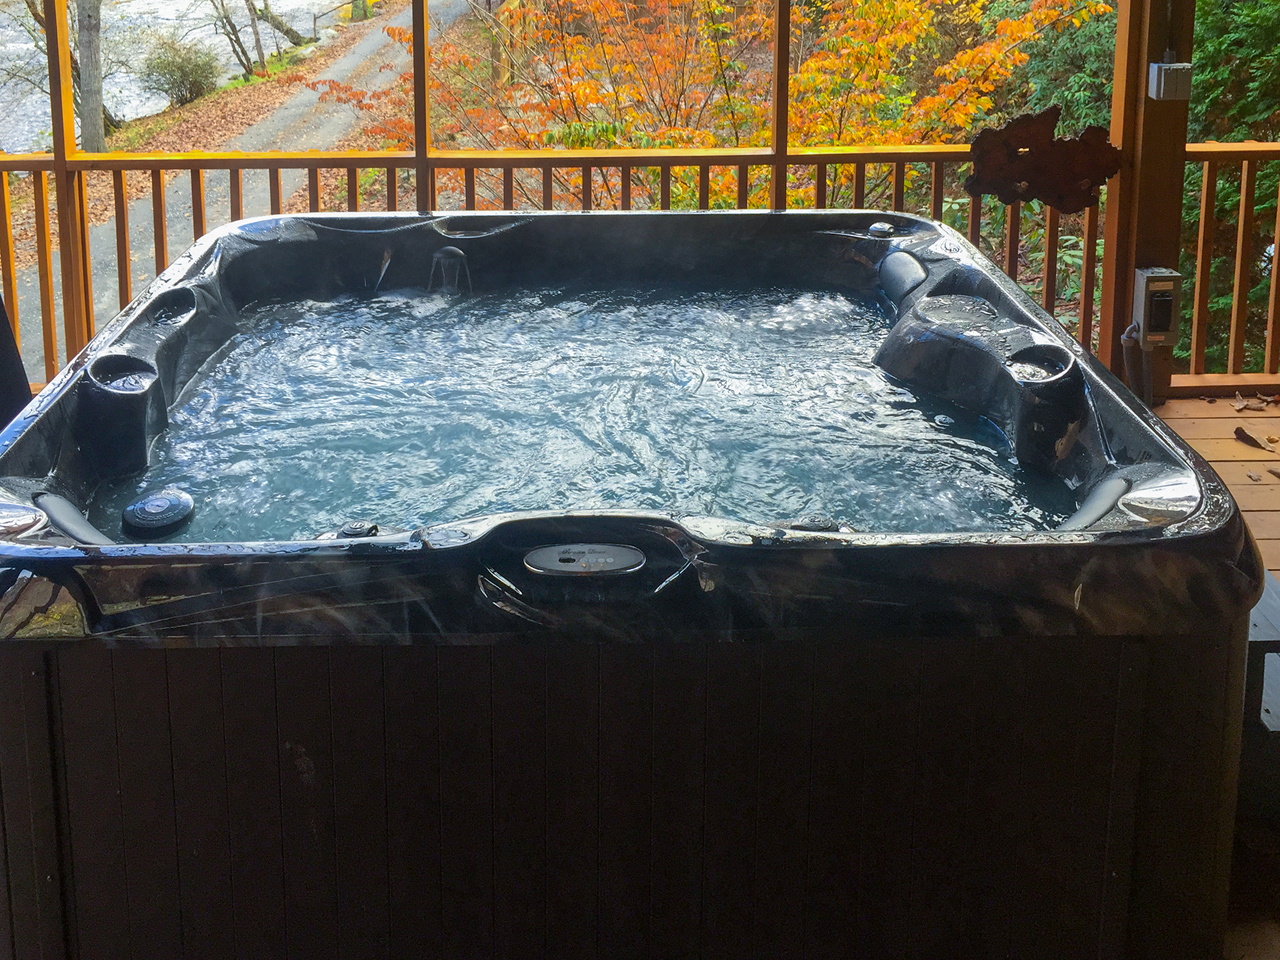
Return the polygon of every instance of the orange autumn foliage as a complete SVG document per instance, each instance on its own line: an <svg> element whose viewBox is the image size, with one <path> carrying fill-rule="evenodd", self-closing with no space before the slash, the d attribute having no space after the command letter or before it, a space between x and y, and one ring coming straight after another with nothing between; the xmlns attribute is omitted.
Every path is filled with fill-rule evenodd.
<svg viewBox="0 0 1280 960"><path fill-rule="evenodd" d="M765 146L771 142L773 0L507 0L493 17L476 10L492 39L489 50L444 41L431 51L432 134L435 145L477 149ZM986 0L802 0L793 4L788 142L794 145L849 145L945 142L965 137L991 109L1001 90L1026 58L1020 47L1048 31L1061 30L1108 9L1103 0L1031 0L1017 17L985 23ZM412 90L407 76L385 91L364 92L333 82L311 84L329 97L384 116L370 131L394 148L412 146ZM923 90L906 76L919 60L938 55L939 15L970 20L976 40L937 65ZM712 177L711 206L732 206L736 199L736 170ZM694 176L672 178L672 206L683 206L697 192ZM597 172L599 203L617 198L617 170ZM657 171L633 171L633 192L656 193ZM789 187L801 201L813 188L799 179ZM577 195L581 184L557 181L557 193ZM408 47L410 32L387 27L387 33ZM763 200L767 176L751 184L751 194Z"/></svg>

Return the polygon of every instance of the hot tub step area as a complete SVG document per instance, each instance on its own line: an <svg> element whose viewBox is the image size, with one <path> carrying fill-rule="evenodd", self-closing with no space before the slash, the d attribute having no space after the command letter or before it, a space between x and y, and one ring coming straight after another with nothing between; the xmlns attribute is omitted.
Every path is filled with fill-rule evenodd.
<svg viewBox="0 0 1280 960"><path fill-rule="evenodd" d="M1271 471L1280 471L1280 455L1247 444L1236 439L1235 430L1241 426L1260 438L1280 437L1280 405L1268 403L1263 411L1236 410L1232 399L1220 398L1212 402L1200 399L1168 401L1153 411L1204 457L1227 484L1245 517L1257 542L1267 569L1280 574L1280 475Z"/></svg>

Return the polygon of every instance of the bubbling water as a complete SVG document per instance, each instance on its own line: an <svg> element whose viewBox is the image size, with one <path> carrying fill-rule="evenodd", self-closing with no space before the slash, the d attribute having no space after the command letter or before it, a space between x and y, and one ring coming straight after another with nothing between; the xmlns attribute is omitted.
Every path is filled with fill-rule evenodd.
<svg viewBox="0 0 1280 960"><path fill-rule="evenodd" d="M357 517L407 527L517 510L636 509L774 524L817 514L849 528L874 532L1009 531L1053 528L1071 513L1075 503L1062 483L1020 470L1002 434L983 419L913 394L890 381L871 361L889 325L877 307L839 293L767 288L715 290L564 288L459 298L406 290L365 299L263 305L246 311L238 334L179 399L143 477L99 491L89 515L104 532L119 531L120 509L142 491L171 486L188 491L197 502L196 518L180 538L191 542L309 539Z"/></svg>

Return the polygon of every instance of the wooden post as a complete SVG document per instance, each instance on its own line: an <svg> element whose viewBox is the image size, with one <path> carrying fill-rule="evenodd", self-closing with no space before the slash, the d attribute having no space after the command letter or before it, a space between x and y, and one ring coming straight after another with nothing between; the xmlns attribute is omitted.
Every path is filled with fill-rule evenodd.
<svg viewBox="0 0 1280 960"><path fill-rule="evenodd" d="M72 77L66 0L43 0L46 35L54 161L53 168L57 210L66 358L69 362L88 342L88 325L85 310L85 275L88 267L80 241L82 232L75 174L68 166L68 157L76 152L72 95Z"/></svg>
<svg viewBox="0 0 1280 960"><path fill-rule="evenodd" d="M414 123L414 151L417 203L418 212L426 212L431 209L430 168L430 140L428 84L428 47L427 0L412 0Z"/></svg>
<svg viewBox="0 0 1280 960"><path fill-rule="evenodd" d="M1134 269L1146 267L1178 268L1181 232L1183 175L1188 109L1187 101L1155 101L1146 96L1148 64L1163 60L1166 49L1172 49L1179 63L1191 60L1195 0L1118 0L1112 112L1111 140L1122 152L1122 169L1108 184L1105 218L1105 246L1101 313L1099 327L1099 359L1117 373L1123 366L1120 338L1132 319Z"/></svg>
<svg viewBox="0 0 1280 960"><path fill-rule="evenodd" d="M774 156L771 180L771 197L773 210L785 210L787 205L789 91L790 44L790 0L775 0L775 47L773 85L772 147Z"/></svg>

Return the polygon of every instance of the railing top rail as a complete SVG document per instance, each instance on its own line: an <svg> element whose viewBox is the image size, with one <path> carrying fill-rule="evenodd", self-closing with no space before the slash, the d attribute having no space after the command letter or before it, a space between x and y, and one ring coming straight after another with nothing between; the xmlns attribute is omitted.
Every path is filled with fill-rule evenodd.
<svg viewBox="0 0 1280 960"><path fill-rule="evenodd" d="M1280 160L1280 142L1245 141L1241 142L1211 142L1186 143L1186 157L1189 162L1211 161Z"/></svg>
<svg viewBox="0 0 1280 960"><path fill-rule="evenodd" d="M53 170L55 162L54 154L35 153L19 154L10 154L0 153L0 170L7 171L22 171Z"/></svg>
<svg viewBox="0 0 1280 960"><path fill-rule="evenodd" d="M431 149L427 153L434 166L441 168L555 168L589 164L602 166L771 164L777 156L770 147L716 147L708 148L467 150ZM155 170L319 168L339 166L377 167L389 165L412 166L418 156L412 151L344 151L133 153L85 153L76 151L66 159L71 170ZM798 165L810 163L873 163L963 161L969 157L968 144L929 144L790 147L786 158ZM25 155L0 155L0 169L52 169L53 155L29 154Z"/></svg>

